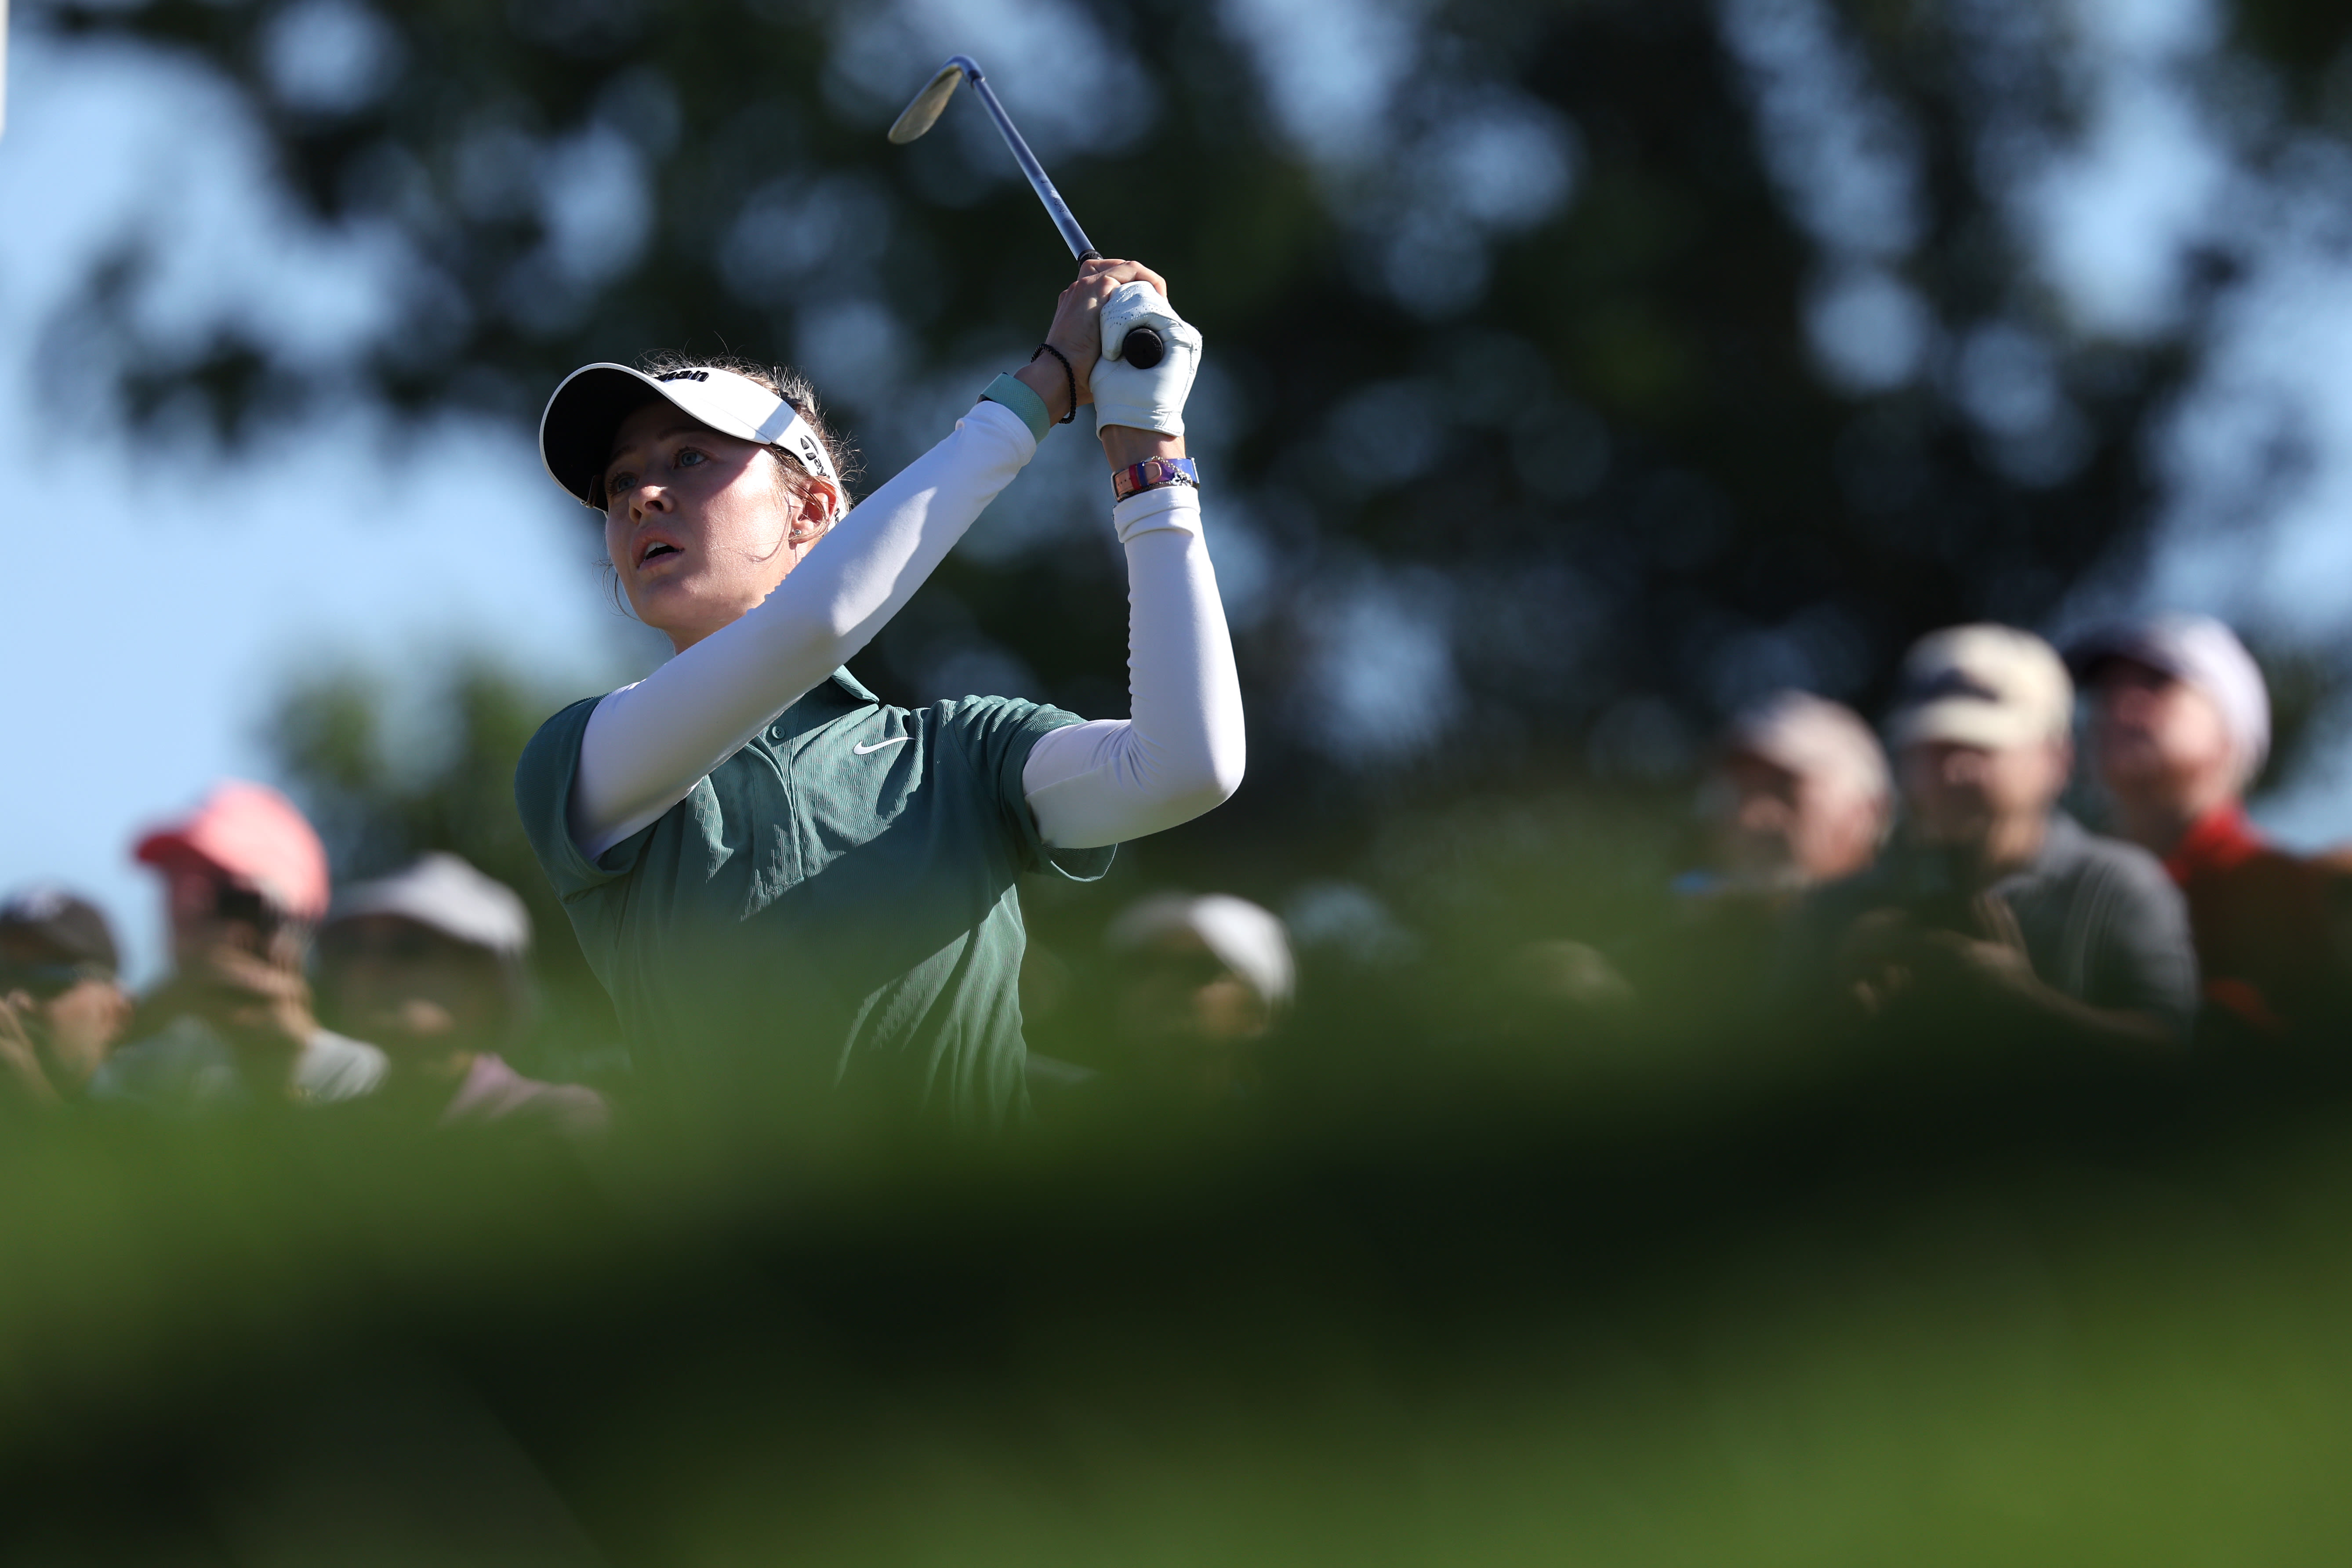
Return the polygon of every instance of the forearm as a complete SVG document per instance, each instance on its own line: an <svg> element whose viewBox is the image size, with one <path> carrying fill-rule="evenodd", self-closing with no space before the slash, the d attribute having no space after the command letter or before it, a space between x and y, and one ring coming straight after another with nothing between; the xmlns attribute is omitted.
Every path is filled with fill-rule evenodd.
<svg viewBox="0 0 2352 1568"><path fill-rule="evenodd" d="M1129 563L1130 716L1126 721L1101 721L1055 731L1040 740L1024 770L1024 793L1045 841L1058 847L1090 847L1143 837L1192 819L1228 799L1238 786L1245 762L1245 734L1234 655L1202 526L1198 491L1180 485L1130 498L1114 511Z"/></svg>
<svg viewBox="0 0 2352 1568"><path fill-rule="evenodd" d="M2152 1055L2178 1050L2186 1043L2186 1021L2159 1000L2154 986L2126 983L2108 989L2143 998L2141 1005L2105 1006L2084 1002L2037 976L2021 941L1991 941L1941 928L1919 928L1909 911L1890 908L1872 911L1851 924L1841 942L1835 972L1869 1009L1891 1005L1908 1019L1929 1024L1957 1016L1971 1018L1996 1031L2042 1038L2054 1035L2109 1048Z"/></svg>
<svg viewBox="0 0 2352 1568"><path fill-rule="evenodd" d="M866 643L913 595L977 517L1034 453L1035 442L1019 417L994 404L982 403L949 436L846 515L765 600L735 622L679 653L646 679L603 699L586 725L572 800L570 825L575 843L592 858L657 818L707 774Z"/></svg>
<svg viewBox="0 0 2352 1568"><path fill-rule="evenodd" d="M2099 1007L2070 995L2031 975L2006 978L1995 987L1999 1005L2017 1023L2030 1029L2053 1030L2093 1045L2143 1054L2177 1052L2186 1044L2180 1033L2155 1012L2142 1009Z"/></svg>

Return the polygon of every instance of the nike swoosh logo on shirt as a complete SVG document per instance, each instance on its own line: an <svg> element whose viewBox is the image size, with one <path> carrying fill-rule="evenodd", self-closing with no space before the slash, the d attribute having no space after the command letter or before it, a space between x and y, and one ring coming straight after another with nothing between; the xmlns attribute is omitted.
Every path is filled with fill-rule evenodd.
<svg viewBox="0 0 2352 1568"><path fill-rule="evenodd" d="M902 743L911 737L902 736L871 744L857 743L853 745L853 752L859 755L869 754L887 747Z"/></svg>

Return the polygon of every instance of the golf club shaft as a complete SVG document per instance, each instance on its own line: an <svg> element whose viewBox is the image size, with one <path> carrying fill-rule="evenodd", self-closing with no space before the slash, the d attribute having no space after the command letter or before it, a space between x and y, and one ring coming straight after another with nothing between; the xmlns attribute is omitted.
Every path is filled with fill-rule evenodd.
<svg viewBox="0 0 2352 1568"><path fill-rule="evenodd" d="M975 61L960 55L950 62L959 65L997 125L1004 140L1071 252L1081 262L1100 258L1067 205L1004 110ZM1165 341L1155 329L1139 326L1129 331L1120 345L1121 357L1139 369L1149 369L1159 364L1165 353Z"/></svg>
<svg viewBox="0 0 2352 1568"><path fill-rule="evenodd" d="M1099 258L1077 220L1015 127L976 64L967 57L956 57L969 80L994 121L1007 144L1074 257L1081 261Z"/></svg>

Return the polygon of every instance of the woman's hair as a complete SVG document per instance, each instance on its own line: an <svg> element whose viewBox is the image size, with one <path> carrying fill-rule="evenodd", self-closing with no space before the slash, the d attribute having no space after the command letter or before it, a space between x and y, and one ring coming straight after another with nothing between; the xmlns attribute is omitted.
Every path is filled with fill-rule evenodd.
<svg viewBox="0 0 2352 1568"><path fill-rule="evenodd" d="M807 377L789 367L761 363L738 355L698 356L662 351L641 358L637 368L656 377L678 370L703 368L722 370L743 376L784 399L814 431L839 477L841 510L847 510L850 486L859 476L857 454L831 426ZM808 470L797 456L776 445L767 447L786 473L807 476Z"/></svg>

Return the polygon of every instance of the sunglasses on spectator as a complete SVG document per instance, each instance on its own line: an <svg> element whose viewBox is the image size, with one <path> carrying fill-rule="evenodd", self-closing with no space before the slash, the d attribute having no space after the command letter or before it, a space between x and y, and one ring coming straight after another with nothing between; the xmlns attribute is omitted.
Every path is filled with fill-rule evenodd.
<svg viewBox="0 0 2352 1568"><path fill-rule="evenodd" d="M88 981L113 982L116 976L110 966L93 961L0 964L0 992L24 990L45 1001Z"/></svg>

